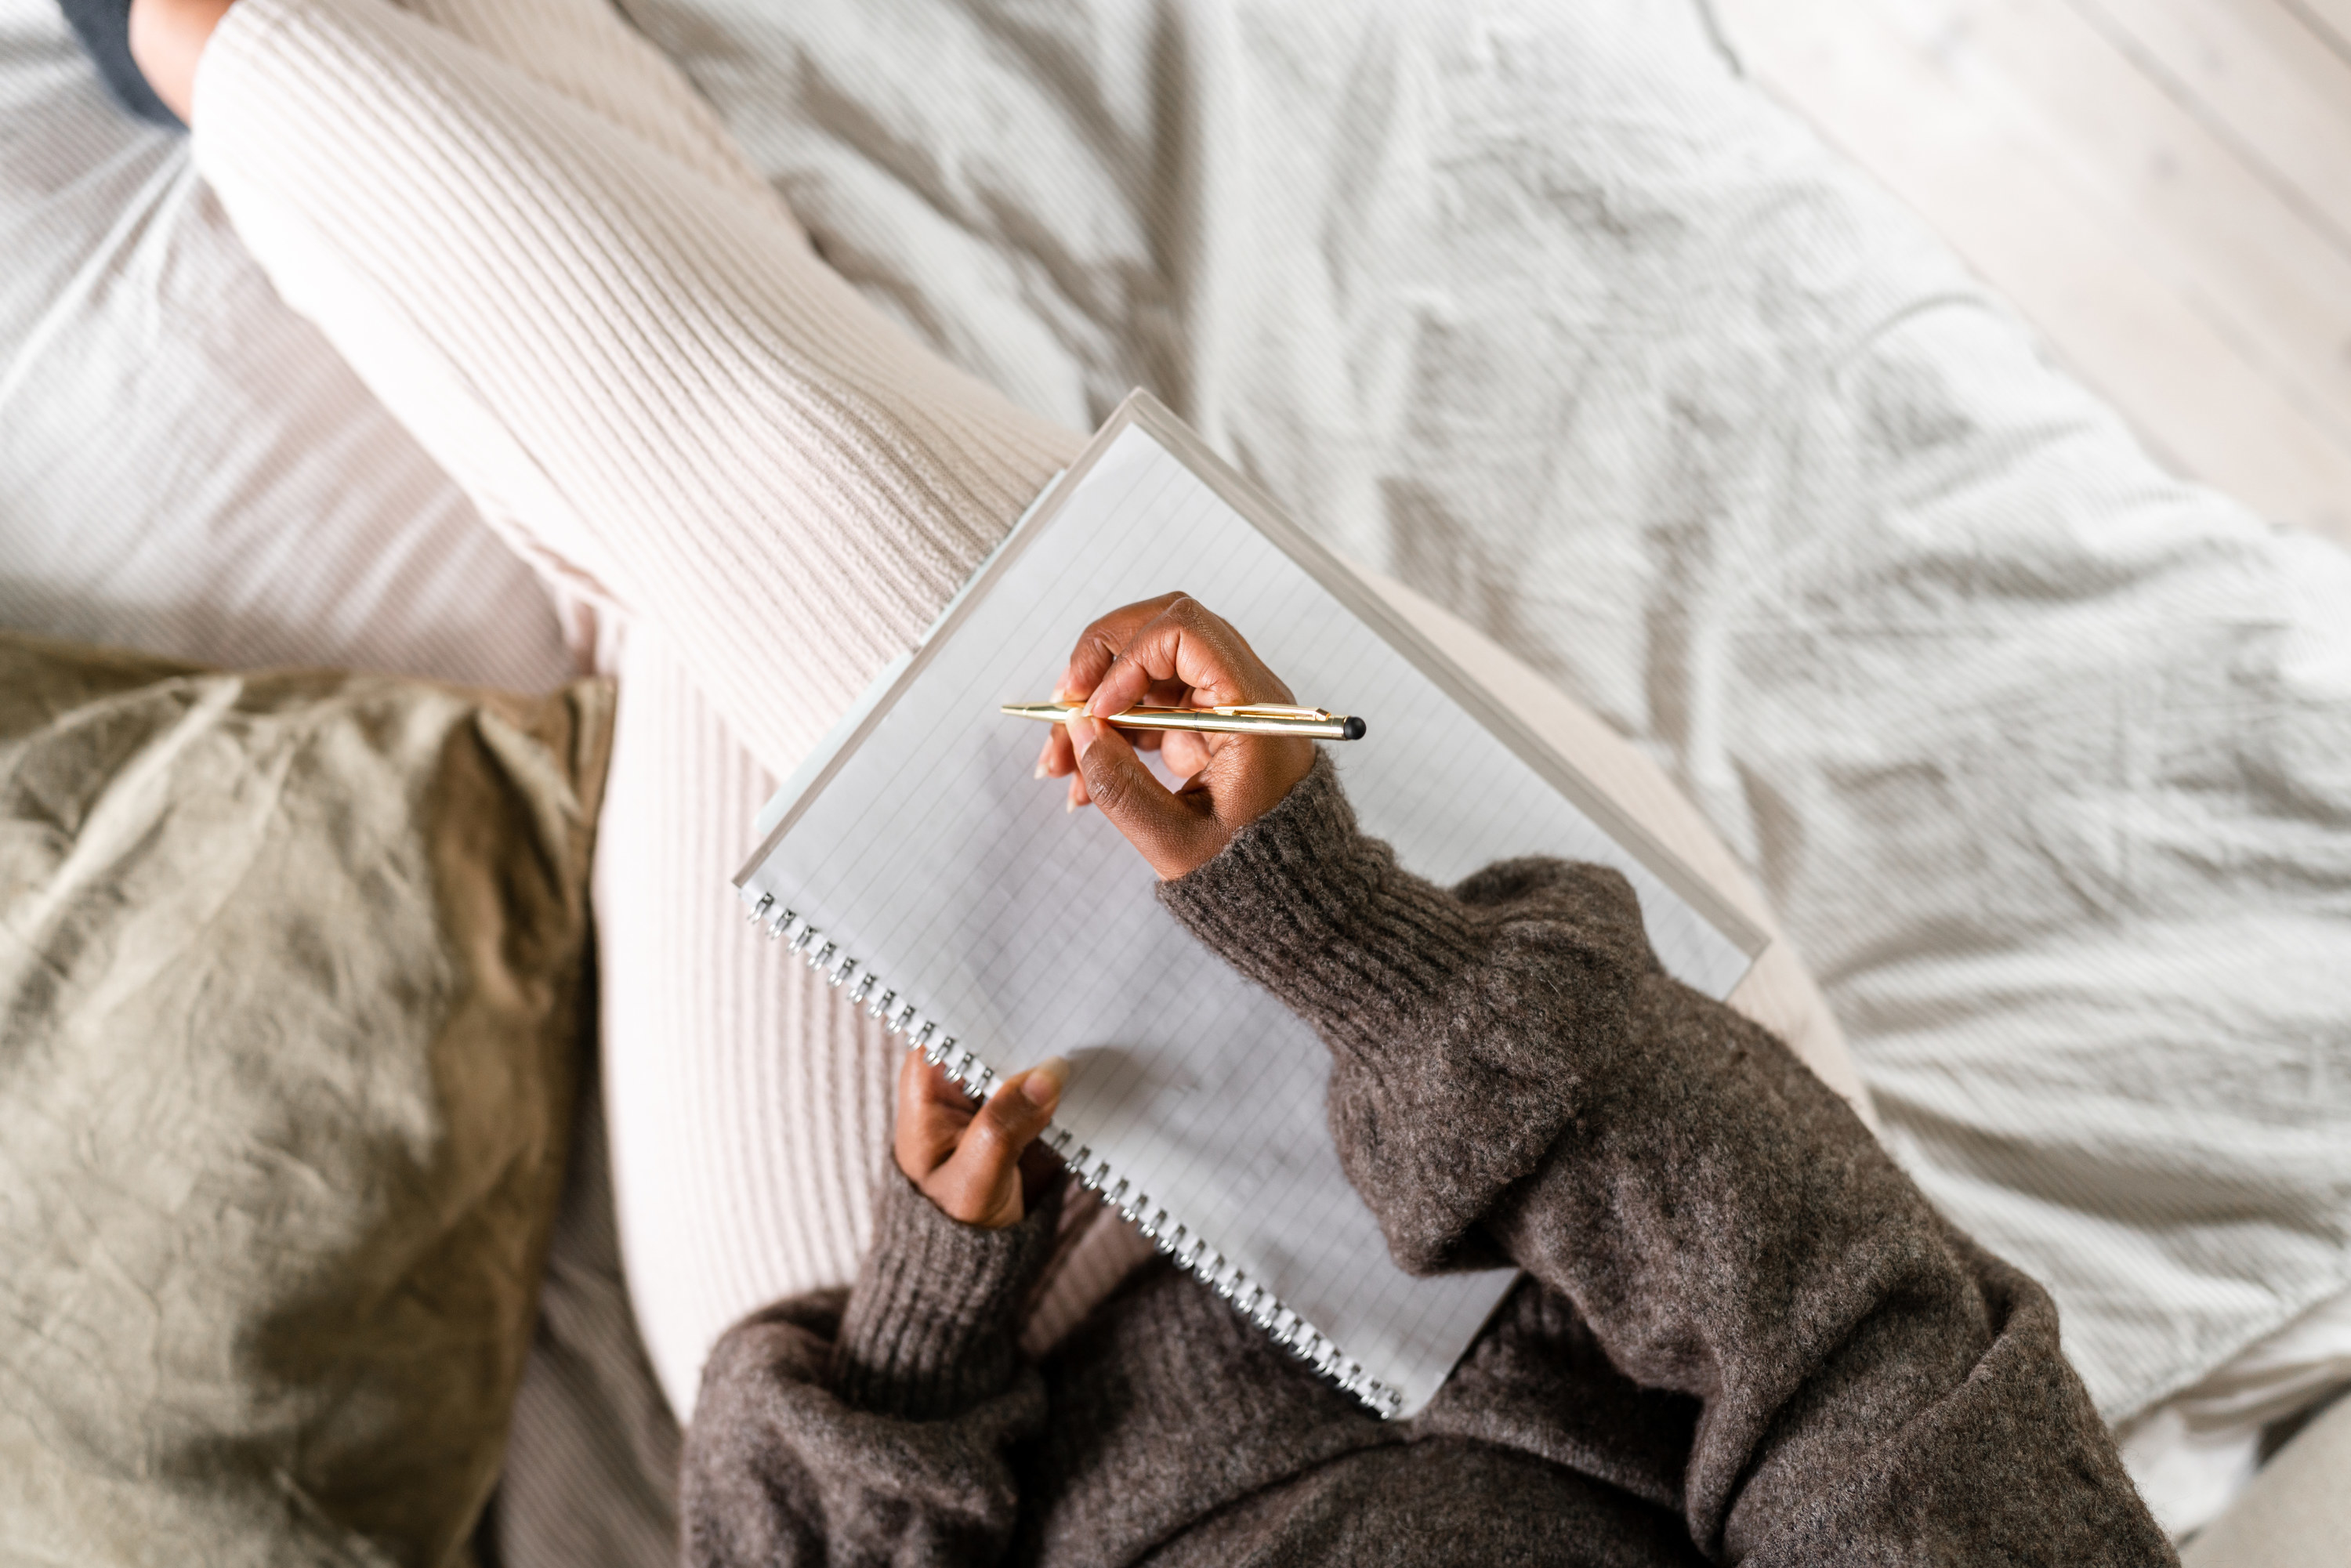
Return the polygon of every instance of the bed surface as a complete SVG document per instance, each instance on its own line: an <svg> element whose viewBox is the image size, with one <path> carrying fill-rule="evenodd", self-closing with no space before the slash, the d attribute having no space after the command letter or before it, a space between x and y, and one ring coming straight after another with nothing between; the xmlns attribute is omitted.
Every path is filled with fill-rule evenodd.
<svg viewBox="0 0 2351 1568"><path fill-rule="evenodd" d="M721 0L624 0L623 8L694 75L835 265L916 332L1049 416L1087 427L1133 383L1150 383L1333 546L1440 601L1583 700L1659 758L1758 875L1842 1019L1897 1155L1958 1222L2052 1286L2071 1354L2109 1420L2144 1411L2351 1281L2351 556L2166 476L1913 219L1739 81L1697 11L1625 1L1370 20L1342 5L1019 11L933 0L846 7ZM0 622L229 663L341 662L535 688L569 668L545 596L245 262L176 143L112 117L46 0L0 1Z"/></svg>
<svg viewBox="0 0 2351 1568"><path fill-rule="evenodd" d="M129 120L105 98L52 0L0 0L0 625L239 667L317 664L377 669L537 692L575 674L538 581L308 325L281 306L188 162L184 141Z"/></svg>
<svg viewBox="0 0 2351 1568"><path fill-rule="evenodd" d="M949 351L1067 423L1090 424L1134 382L1152 382L1330 543L1439 599L1646 746L1758 873L1844 1022L1899 1156L1960 1223L2053 1285L2074 1358L2109 1418L2129 1416L2345 1284L2351 1146L2351 966L2339 962L2351 893L2351 557L2158 471L2112 413L2043 362L2030 336L1908 215L1740 82L1696 9L1636 3L1393 10L1373 23L1339 5L1208 6L1182 25L1106 5L1015 22L977 5L768 7L753 0L624 0L624 8L697 79L838 267Z"/></svg>

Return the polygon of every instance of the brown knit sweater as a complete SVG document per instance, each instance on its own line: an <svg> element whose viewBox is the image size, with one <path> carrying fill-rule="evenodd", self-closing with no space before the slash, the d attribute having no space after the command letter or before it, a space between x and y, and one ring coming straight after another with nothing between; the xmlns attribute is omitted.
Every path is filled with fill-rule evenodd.
<svg viewBox="0 0 2351 1568"><path fill-rule="evenodd" d="M685 1555L690 1563L2160 1563L2177 1561L2127 1479L2059 1343L2049 1296L1942 1220L1846 1108L1768 1033L1660 972L1627 883L1606 869L1537 859L1495 864L1448 892L1401 872L1385 844L1362 836L1326 760L1279 807L1161 898L1198 936L1313 1023L1333 1053L1329 1120L1346 1167L1408 1270L1517 1264L1527 1275L1420 1416L1380 1423L1163 1260L1141 1270L1040 1367L1015 1352L1018 1310L1045 1256L1050 1213L993 1233L950 1222L901 1179L886 1183L873 1247L852 1291L781 1302L733 1329L709 1361L684 1461Z"/></svg>

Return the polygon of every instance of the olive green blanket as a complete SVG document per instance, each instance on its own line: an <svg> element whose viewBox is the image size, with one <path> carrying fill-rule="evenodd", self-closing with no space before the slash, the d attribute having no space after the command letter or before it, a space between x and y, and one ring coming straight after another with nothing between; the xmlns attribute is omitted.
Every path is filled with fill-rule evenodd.
<svg viewBox="0 0 2351 1568"><path fill-rule="evenodd" d="M498 1469L563 1159L580 1037L588 864L611 728L611 688L586 682L538 700L381 677L312 673L236 674L0 635L0 1543L11 1563L445 1563L458 1560Z"/></svg>

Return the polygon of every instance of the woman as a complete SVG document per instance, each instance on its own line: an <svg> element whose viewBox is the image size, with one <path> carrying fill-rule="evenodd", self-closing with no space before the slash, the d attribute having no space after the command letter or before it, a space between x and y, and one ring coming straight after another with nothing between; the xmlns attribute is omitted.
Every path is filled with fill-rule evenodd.
<svg viewBox="0 0 2351 1568"><path fill-rule="evenodd" d="M1527 1275L1424 1413L1394 1425L1374 1420L1164 1259L1135 1276L1039 1366L1017 1355L1018 1314L1048 1246L1053 1192L1020 1164L1059 1100L1057 1063L1019 1075L976 1111L940 1071L904 1057L893 1183L881 1194L876 1241L852 1291L785 1301L735 1328L711 1359L687 1448L687 1557L706 1564L820 1562L1813 1563L1816 1562L2147 1563L2173 1561L2058 1345L2054 1308L2038 1285L1974 1246L1935 1213L1847 1108L1766 1031L1666 976L1648 947L1631 887L1610 870L1537 859L1492 865L1449 891L1414 877L1358 831L1331 767L1303 740L1169 735L1171 794L1117 731L1081 716L1046 748L1161 875L1160 899L1195 935L1311 1021L1332 1051L1329 1116L1344 1165L1407 1270L1518 1265ZM1178 594L1117 611L1088 628L1061 684L1099 715L1138 703L1291 702L1231 626Z"/></svg>
<svg viewBox="0 0 2351 1568"><path fill-rule="evenodd" d="M730 1332L709 1360L689 1439L687 1553L695 1560L1159 1561L2169 1561L2059 1349L2047 1296L1942 1223L1842 1104L1767 1034L1659 973L1622 882L1590 867L1510 862L1447 892L1411 878L1355 829L1333 778L1307 747L1174 740L1187 788L1169 795L1117 734L1081 720L1042 759L1107 813L1162 874L1170 910L1313 1023L1333 1048L1332 1123L1349 1170L1407 1268L1518 1265L1529 1273L1431 1406L1410 1423L1378 1424L1165 1265L1145 1269L1040 1365L1018 1356L1012 1336L1059 1198L1021 1159L1059 1096L1050 1063L977 1107L903 1057L894 1159L864 1248L856 1212L835 1215L850 1291L795 1293ZM160 100L193 125L199 161L271 273L572 600L628 694L606 834L602 861L607 1032L739 1031L852 1079L888 1056L711 912L705 870L780 772L928 619L1075 443L919 353L829 274L668 67L595 5L444 6L430 17L357 0L137 0L125 35ZM783 1141L740 1124L669 1185L623 1171L633 1290L674 1402L700 1360L692 1307L726 1292L645 1260L665 1232L686 1275L757 1252L758 1203L841 1199L759 1162ZM1273 701L1287 695L1228 626L1180 598L1117 612L1088 629L1062 684L1104 708L1142 694ZM724 1052L615 1064L614 1118L694 1103L666 1083Z"/></svg>

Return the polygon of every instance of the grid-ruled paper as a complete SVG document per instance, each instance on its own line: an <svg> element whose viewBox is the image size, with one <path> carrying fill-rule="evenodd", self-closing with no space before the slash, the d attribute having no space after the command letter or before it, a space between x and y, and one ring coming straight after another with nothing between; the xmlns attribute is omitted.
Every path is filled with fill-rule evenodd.
<svg viewBox="0 0 2351 1568"><path fill-rule="evenodd" d="M1615 865L1637 889L1651 940L1669 971L1719 998L1745 972L1750 957L1356 616L1140 425L1129 424L1053 512L1024 527L1015 552L926 651L921 668L743 882L747 898L769 893L878 976L873 994L890 991L1002 1073L1060 1052L1074 1065L1058 1121L1193 1237L1206 1240L1403 1396L1403 1415L1425 1406L1511 1281L1508 1271L1414 1280L1393 1265L1373 1216L1343 1176L1325 1122L1326 1051L1301 1021L1210 955L1158 906L1147 864L1096 811L1064 812L1064 783L1032 778L1044 727L998 713L999 703L1046 700L1081 627L1106 610L1180 587L1234 623L1304 703L1367 718L1366 739L1329 747L1365 831L1388 839L1407 869L1448 883L1497 859L1539 852Z"/></svg>

